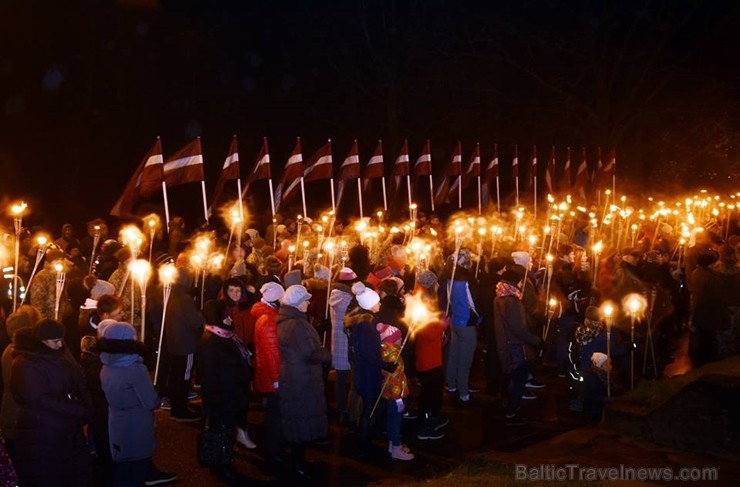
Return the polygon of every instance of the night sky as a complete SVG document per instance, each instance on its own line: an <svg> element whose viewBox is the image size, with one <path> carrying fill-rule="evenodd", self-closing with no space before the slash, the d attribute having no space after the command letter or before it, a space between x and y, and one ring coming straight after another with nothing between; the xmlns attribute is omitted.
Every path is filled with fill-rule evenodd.
<svg viewBox="0 0 740 487"><path fill-rule="evenodd" d="M619 186L665 193L704 185L720 189L738 186L733 176L740 167L740 3L733 1L538 1L478 2L429 0L405 2L358 0L337 1L49 0L4 1L0 10L0 196L6 200L24 197L31 206L34 223L56 227L66 220L78 224L94 216L106 216L137 164L159 134L166 157L199 134L202 138L208 190L212 192L232 135L238 134L243 178L251 168L263 136L269 137L274 176L279 174L298 136L302 137L305 159L331 137L337 169L356 137L363 166L382 137L388 167L405 137L414 161L427 137L432 141L433 165L442 171L457 140L462 140L465 163L475 143L480 141L484 166L497 143L505 177L517 142L522 162L537 143L541 171L553 144L562 165L566 145L574 148L574 165L582 145L589 149L589 164L595 164L596 147L617 148ZM199 216L200 188L192 184L172 190L172 212ZM321 182L308 190L322 201L327 193ZM269 207L265 198L253 210L266 211Z"/></svg>

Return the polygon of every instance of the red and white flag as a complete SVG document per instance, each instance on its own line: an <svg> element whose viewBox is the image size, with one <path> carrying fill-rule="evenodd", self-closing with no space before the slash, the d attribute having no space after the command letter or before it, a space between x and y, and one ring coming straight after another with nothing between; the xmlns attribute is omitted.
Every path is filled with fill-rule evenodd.
<svg viewBox="0 0 740 487"><path fill-rule="evenodd" d="M237 136L234 135L225 161L214 191L212 201L214 205L218 203L221 197L226 181L238 180L240 176L239 165L239 156L238 151Z"/></svg>
<svg viewBox="0 0 740 487"><path fill-rule="evenodd" d="M329 179L333 178L333 166L331 140L329 139L325 144L314 153L308 161L308 164L304 171L304 182L310 182L325 179Z"/></svg>
<svg viewBox="0 0 740 487"><path fill-rule="evenodd" d="M534 180L537 176L537 152L536 145L533 145L530 160L530 169L529 173L528 186L532 188Z"/></svg>
<svg viewBox="0 0 740 487"><path fill-rule="evenodd" d="M259 153L258 153L254 167L247 180L245 190L254 181L271 179L270 157L267 137L263 137L263 145Z"/></svg>
<svg viewBox="0 0 740 487"><path fill-rule="evenodd" d="M495 178L499 177L499 161L497 147L497 143L494 147L493 156L486 169L482 179L482 186L481 190L482 194L482 203L484 207L488 207L492 202L490 197L491 193L491 185L494 179Z"/></svg>
<svg viewBox="0 0 740 487"><path fill-rule="evenodd" d="M563 170L563 174L559 185L560 191L564 193L569 194L571 190L571 148L567 146L566 159Z"/></svg>
<svg viewBox="0 0 740 487"><path fill-rule="evenodd" d="M429 140L426 140L421 153L417 159L414 165L414 175L417 177L430 175L432 172L430 142Z"/></svg>
<svg viewBox="0 0 740 487"><path fill-rule="evenodd" d="M514 149L514 154L512 162L512 176L514 179L518 178L519 174L518 153L518 146L516 143Z"/></svg>
<svg viewBox="0 0 740 487"><path fill-rule="evenodd" d="M461 154L461 142L458 141L444 176L439 183L435 192L435 205L441 205L445 202L449 201L449 197L453 186L457 190L457 178L461 173L461 163L462 159Z"/></svg>
<svg viewBox="0 0 740 487"><path fill-rule="evenodd" d="M337 202L337 207L342 200L347 180L360 178L360 167L357 141L355 138L349 153L341 165L338 178L339 180L337 184L338 189Z"/></svg>
<svg viewBox="0 0 740 487"><path fill-rule="evenodd" d="M602 170L602 183L608 188L612 182L615 173L616 163L616 153L614 147L610 151L609 160L604 166Z"/></svg>
<svg viewBox="0 0 740 487"><path fill-rule="evenodd" d="M364 191L368 191L370 182L374 179L380 178L384 176L384 164L383 153L382 140L379 140L375 152L366 165L363 178L364 179L363 186Z"/></svg>
<svg viewBox="0 0 740 487"><path fill-rule="evenodd" d="M164 161L163 171L165 184L169 187L195 182L199 182L204 180L203 159L200 138L199 136L195 140L189 143L181 149Z"/></svg>
<svg viewBox="0 0 740 487"><path fill-rule="evenodd" d="M462 178L462 189L465 190L473 179L480 176L480 147L478 142L476 144Z"/></svg>
<svg viewBox="0 0 740 487"><path fill-rule="evenodd" d="M601 147L597 147L597 165L592 177L592 187L597 191L601 191L603 165L602 160Z"/></svg>
<svg viewBox="0 0 740 487"><path fill-rule="evenodd" d="M151 196L157 191L162 189L163 173L163 159L160 139L158 136L152 148L147 153L137 167L135 171L118 200L110 211L110 215L115 216L123 216L131 214L134 206L142 199Z"/></svg>
<svg viewBox="0 0 740 487"><path fill-rule="evenodd" d="M408 145L407 140L404 140L401 150L395 161L391 174L393 177L393 189L391 194L397 193L401 187L403 177L409 176L409 164Z"/></svg>
<svg viewBox="0 0 740 487"><path fill-rule="evenodd" d="M298 137L293 151L287 162L283 173L275 191L275 206L277 211L281 203L291 198L300 184L300 180L304 173L304 167L302 155L302 149L300 137Z"/></svg>
<svg viewBox="0 0 740 487"><path fill-rule="evenodd" d="M587 187L589 180L588 168L587 166L586 149L584 146L582 149L582 160L579 165L577 171L575 181L574 190L577 196L586 201L586 195Z"/></svg>
<svg viewBox="0 0 740 487"><path fill-rule="evenodd" d="M555 169L556 171L555 162L555 148L553 145L551 149L551 154L546 167L545 176L545 185L547 193L554 195L555 193Z"/></svg>

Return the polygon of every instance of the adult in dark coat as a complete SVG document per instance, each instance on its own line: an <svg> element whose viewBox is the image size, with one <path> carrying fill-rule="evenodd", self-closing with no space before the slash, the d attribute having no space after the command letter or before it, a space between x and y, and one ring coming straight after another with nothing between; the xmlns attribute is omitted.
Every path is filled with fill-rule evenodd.
<svg viewBox="0 0 740 487"><path fill-rule="evenodd" d="M277 318L281 363L279 384L280 408L285 439L290 443L296 475L303 478L310 477L305 467L303 454L305 443L326 437L328 430L327 408L322 373L323 364L328 364L331 360L331 353L321 346L319 335L307 319L306 314L311 296L302 285L294 285L285 290Z"/></svg>
<svg viewBox="0 0 740 487"><path fill-rule="evenodd" d="M509 398L506 408L506 419L507 425L516 425L524 423L517 413L521 402L529 372L529 361L533 360L536 356L534 348L543 345L540 337L531 333L527 328L525 312L521 300L521 292L518 286L520 276L516 272L506 271L502 277L502 281L497 284L494 306L494 323L496 338L497 350L502 369L510 377L509 392Z"/></svg>
<svg viewBox="0 0 740 487"><path fill-rule="evenodd" d="M689 288L691 295L691 322L690 353L694 366L699 366L716 359L718 354L717 337L717 331L726 329L729 325L729 314L726 282L721 275L710 267L718 260L718 253L709 250L697 255L697 265L690 277Z"/></svg>
<svg viewBox="0 0 740 487"><path fill-rule="evenodd" d="M41 321L32 328L19 330L14 337L15 350L11 375L11 391L18 403L17 436L14 464L23 486L85 486L91 483L91 460L82 428L92 416L92 408L80 366L70 355L63 342L64 328L60 322L46 319Z"/></svg>
<svg viewBox="0 0 740 487"><path fill-rule="evenodd" d="M249 386L250 378L249 353L244 343L237 336L226 301L208 301L204 310L206 318L206 332L199 345L197 353L204 406L208 417L208 427L233 433L238 426L246 431L246 419L249 402ZM234 482L240 477L232 461L212 467L212 471L223 481Z"/></svg>

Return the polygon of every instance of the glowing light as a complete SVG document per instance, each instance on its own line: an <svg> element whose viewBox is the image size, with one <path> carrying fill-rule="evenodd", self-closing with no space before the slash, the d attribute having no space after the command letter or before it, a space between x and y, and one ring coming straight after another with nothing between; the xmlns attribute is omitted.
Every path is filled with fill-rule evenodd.
<svg viewBox="0 0 740 487"><path fill-rule="evenodd" d="M177 270L174 264L169 263L161 266L160 267L158 272L160 281L161 283L166 285L171 284L174 282L177 276Z"/></svg>

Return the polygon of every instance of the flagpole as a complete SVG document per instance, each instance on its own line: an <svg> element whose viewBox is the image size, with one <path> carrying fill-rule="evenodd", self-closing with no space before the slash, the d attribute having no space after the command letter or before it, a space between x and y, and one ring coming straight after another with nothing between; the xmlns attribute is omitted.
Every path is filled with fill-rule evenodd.
<svg viewBox="0 0 740 487"><path fill-rule="evenodd" d="M163 196L165 212L166 224L166 228L168 232L169 229L170 216L169 211L168 198L167 189L165 181L162 181Z"/></svg>
<svg viewBox="0 0 740 487"><path fill-rule="evenodd" d="M458 196L458 209L461 209L462 205L462 201L461 184L461 176L459 175L457 176Z"/></svg>
<svg viewBox="0 0 740 487"><path fill-rule="evenodd" d="M332 206L332 211L336 212L335 196L334 185L334 179L330 177L330 187Z"/></svg>
<svg viewBox="0 0 740 487"><path fill-rule="evenodd" d="M358 198L360 215L361 219L364 217L363 212L362 190L362 186L361 183L360 178L357 178Z"/></svg>
<svg viewBox="0 0 740 487"><path fill-rule="evenodd" d="M518 208L519 204L519 178L517 175L515 178L516 200L516 205Z"/></svg>
<svg viewBox="0 0 740 487"><path fill-rule="evenodd" d="M407 185L408 203L410 208L412 204L411 187L410 179L410 175L406 174ZM412 218L410 213L410 219Z"/></svg>
<svg viewBox="0 0 740 487"><path fill-rule="evenodd" d="M206 197L206 193L205 182L203 179L201 182L202 196L203 202L204 216L206 224L209 222L207 204Z"/></svg>
<svg viewBox="0 0 740 487"><path fill-rule="evenodd" d="M275 216L276 211L275 208L275 200L274 196L273 183L271 178L268 179L268 180L270 196L271 209L273 219Z"/></svg>
<svg viewBox="0 0 740 487"><path fill-rule="evenodd" d="M478 193L478 212L480 216L482 213L482 209L481 188L481 180L480 176L477 177Z"/></svg>
<svg viewBox="0 0 740 487"><path fill-rule="evenodd" d="M535 174L534 179L534 212L533 210L534 216L535 221L537 217L537 177Z"/></svg>
<svg viewBox="0 0 740 487"><path fill-rule="evenodd" d="M499 177L497 174L496 179L496 184L497 204L497 212L499 213L501 212L500 203L500 190Z"/></svg>
<svg viewBox="0 0 740 487"><path fill-rule="evenodd" d="M240 221L244 222L243 208L242 191L241 182L240 178L237 178L237 181L239 205Z"/></svg>
<svg viewBox="0 0 740 487"><path fill-rule="evenodd" d="M385 177L383 176L381 179L382 184L383 200L384 207L384 211L387 212L388 208L387 204L386 185Z"/></svg>
<svg viewBox="0 0 740 487"><path fill-rule="evenodd" d="M429 179L430 194L431 206L431 211L433 212L435 211L434 200L433 179L433 177L431 173L428 175Z"/></svg>
<svg viewBox="0 0 740 487"><path fill-rule="evenodd" d="M300 178L300 184L302 197L303 213L303 217L305 218L307 217L306 204L305 194L304 179L302 175Z"/></svg>

